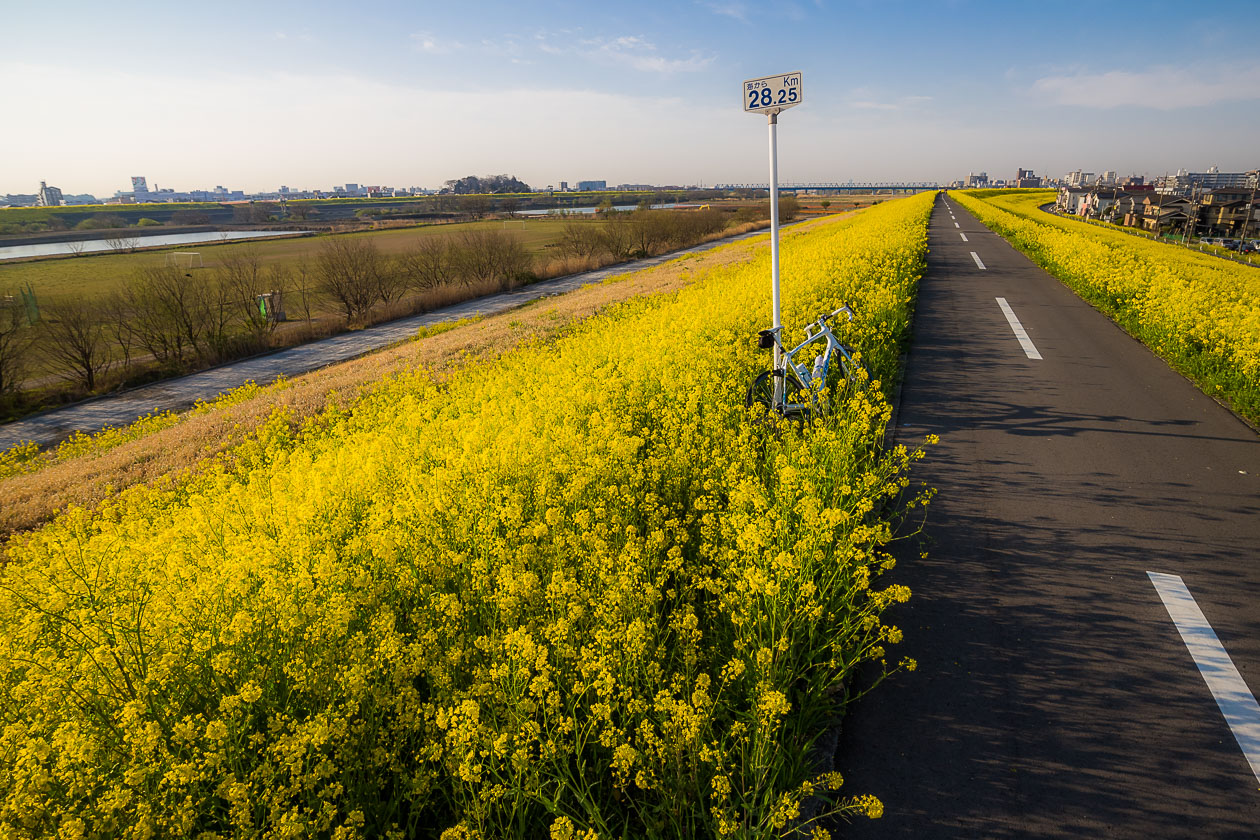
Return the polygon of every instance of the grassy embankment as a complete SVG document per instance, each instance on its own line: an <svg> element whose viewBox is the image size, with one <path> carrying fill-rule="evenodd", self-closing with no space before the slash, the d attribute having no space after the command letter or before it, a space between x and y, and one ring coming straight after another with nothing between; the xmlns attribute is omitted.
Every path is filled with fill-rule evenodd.
<svg viewBox="0 0 1260 840"><path fill-rule="evenodd" d="M1055 216L1038 210L1053 195L1047 191L975 191L954 193L960 203L981 220L1197 384L1206 394L1220 399L1253 424L1260 424L1260 271L1180 246Z"/></svg>
<svg viewBox="0 0 1260 840"><path fill-rule="evenodd" d="M889 405L875 384L848 394L844 412L803 429L752 422L739 393L766 358L751 339L764 320L768 256L710 271L675 293L635 298L554 338L466 368L440 390L423 371L401 375L296 433L286 418L266 424L229 459L180 487L130 490L95 516L74 511L13 546L0 580L1 831L17 838L111 833L130 836L531 837L781 837L808 796L823 793L840 813L879 815L876 799L836 792L840 778L811 771L811 740L843 704L838 688L863 661L890 670L886 649L901 637L881 613L910 594L901 587L875 588L892 527L884 501L901 497L912 453L880 449ZM849 300L861 315L845 332L878 377L891 382L926 253L927 194L784 238L785 321L793 326Z"/></svg>
<svg viewBox="0 0 1260 840"><path fill-rule="evenodd" d="M758 237L588 286L558 298L542 300L469 326L443 325L422 332L415 341L265 387L248 384L207 405L177 414L166 413L147 418L129 426L75 437L57 447L41 452L38 447L16 447L0 454L0 540L14 532L34 528L68 505L92 508L106 498L136 484L162 480L196 468L241 442L279 409L297 426L332 404L343 407L379 380L419 365L442 379L462 366L489 359L523 342L542 340L616 302L637 296L675 290L692 281L700 272L750 259L766 247L766 238Z"/></svg>
<svg viewBox="0 0 1260 840"><path fill-rule="evenodd" d="M395 302L378 305L354 319L360 326L431 309L497 290L502 283L515 284L529 277L541 279L592 269L625 259L628 254L589 250L591 238L608 226L602 218L579 216L567 219L535 218L419 226L385 222L386 229L322 236L312 239L240 243L208 243L187 248L169 248L143 253L91 255L0 264L0 289L12 293L30 283L41 302L64 300L98 300L167 263L172 253L198 252L198 267L190 267L184 258L178 271L194 279L206 278L196 294L214 296L220 269L244 258L273 285L262 288L283 288L290 319L266 342L273 347L287 346L344 329L346 317L341 302L327 296L316 277L322 252L341 243L370 247L385 260L408 259L411 250L435 241L462 243L466 237L497 235L519 243L523 259L510 274L488 284L482 276L470 278L458 273L435 283L429 275L411 278L412 266L392 263L377 266L387 273L405 275L388 282L418 286ZM698 216L657 211L650 226L659 235L663 223L669 230L666 240L643 241L649 254L760 227L756 203L729 202L727 211L707 211L703 222ZM25 354L26 394L16 403L9 399L6 414L17 416L65 398L52 378L63 372L52 358L38 352ZM107 390L122 381L137 382L152 376L145 366L110 369L103 385ZM560 247L564 232L574 225L585 231L578 252ZM124 347L106 346L116 361L127 357ZM725 219L726 231L712 229L711 222ZM486 244L472 240L472 249L483 249ZM625 243L625 227L614 239ZM802 210L821 212L819 204ZM232 309L243 309L246 304L233 302Z"/></svg>

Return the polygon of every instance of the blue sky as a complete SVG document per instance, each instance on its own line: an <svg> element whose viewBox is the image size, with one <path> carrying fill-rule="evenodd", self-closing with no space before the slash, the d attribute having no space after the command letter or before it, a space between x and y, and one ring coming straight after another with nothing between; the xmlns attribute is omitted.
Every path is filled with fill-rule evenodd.
<svg viewBox="0 0 1260 840"><path fill-rule="evenodd" d="M1058 176L1075 168L1156 174L1180 168L1235 171L1260 167L1260 59L1253 47L1260 8L1253 2L885 2L686 0L675 2L256 3L35 3L0 0L0 123L0 192L33 192L41 178L68 191L110 195L140 173L161 187L304 188L348 182L431 187L466 174L511 173L536 186L588 179L638 183L705 183L766 181L765 119L742 113L738 84L745 78L799 69L804 75L805 104L783 115L778 134L783 180L951 180L975 170L1006 178L1019 166Z"/></svg>

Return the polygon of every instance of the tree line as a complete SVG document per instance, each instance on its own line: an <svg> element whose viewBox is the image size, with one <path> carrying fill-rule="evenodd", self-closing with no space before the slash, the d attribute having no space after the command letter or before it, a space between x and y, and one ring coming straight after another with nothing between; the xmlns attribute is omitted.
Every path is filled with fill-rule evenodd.
<svg viewBox="0 0 1260 840"><path fill-rule="evenodd" d="M532 188L512 175L501 174L480 177L472 175L446 181L442 192L461 195L472 194L508 194L533 193Z"/></svg>

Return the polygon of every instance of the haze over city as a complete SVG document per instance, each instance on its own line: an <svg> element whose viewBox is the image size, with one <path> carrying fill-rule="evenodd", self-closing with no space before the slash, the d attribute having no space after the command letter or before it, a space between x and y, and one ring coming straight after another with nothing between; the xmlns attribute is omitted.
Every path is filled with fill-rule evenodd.
<svg viewBox="0 0 1260 840"><path fill-rule="evenodd" d="M163 187L260 190L319 187L347 181L435 187L466 174L512 173L536 188L590 177L616 183L691 184L766 181L765 120L741 113L738 85L744 78L795 69L804 73L805 105L781 118L779 175L785 180L954 180L973 170L1012 176L1018 166L1055 176L1077 168L1155 174L1178 169L1240 171L1254 168L1255 137L1260 136L1260 61L1253 52L1255 6L1245 2L1072 4L811 2L760 4L722 1L605 6L579 3L377 4L367 7L313 3L178 5L130 2L120 9L89 3L11 5L4 14L10 48L0 58L0 115L9 128L0 137L0 192L31 193L45 179L69 192L111 195L139 173Z"/></svg>

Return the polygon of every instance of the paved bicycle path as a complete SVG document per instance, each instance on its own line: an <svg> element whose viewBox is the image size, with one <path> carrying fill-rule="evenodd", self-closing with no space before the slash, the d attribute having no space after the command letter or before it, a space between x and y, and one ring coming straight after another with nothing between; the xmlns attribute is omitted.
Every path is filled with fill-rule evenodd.
<svg viewBox="0 0 1260 840"><path fill-rule="evenodd" d="M199 400L209 400L250 380L263 384L355 358L412 336L419 328L479 315L492 315L546 296L561 294L616 276L632 273L686 255L702 252L767 233L754 231L625 264L539 282L515 290L466 301L426 313L339 335L184 376L58 408L0 426L0 451L28 440L44 445L62 440L76 431L93 432L109 426L126 426L149 412L186 409Z"/></svg>
<svg viewBox="0 0 1260 840"><path fill-rule="evenodd" d="M1260 442L1255 433L947 198L938 198L930 227L928 272L922 284L899 419L898 439L910 444L933 432L942 437L915 473L940 491L927 511L928 560L907 544L890 579L912 587L912 601L889 614L907 638L893 653L917 657L919 671L898 675L850 708L837 759L850 793L875 792L886 804L885 818L838 828L844 838L1255 838L1260 836L1260 782L1205 682L1147 573L1180 575L1253 695L1260 691ZM1032 358L1015 334L1021 325L1037 358ZM998 299L1004 298L1016 322L1008 321Z"/></svg>

